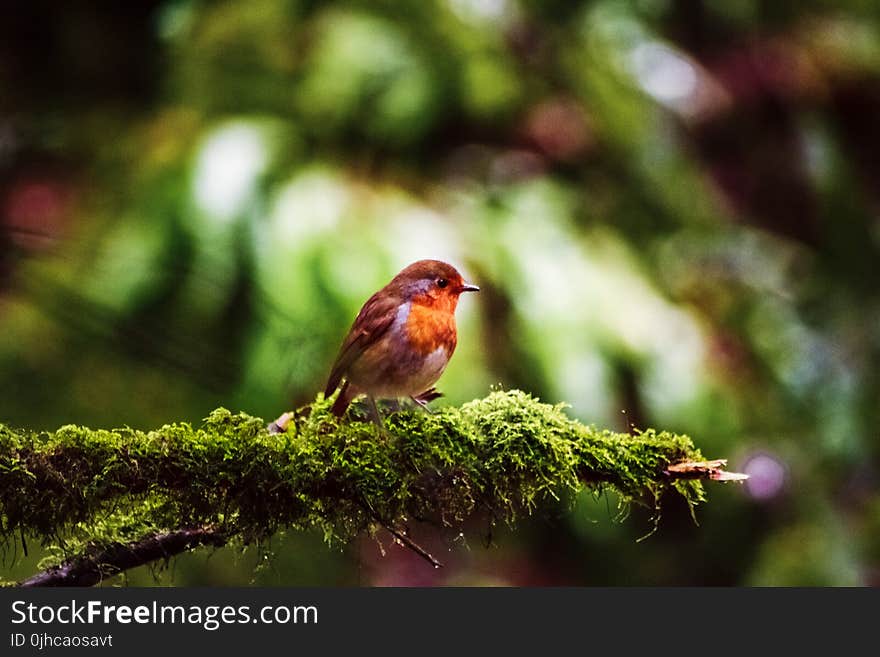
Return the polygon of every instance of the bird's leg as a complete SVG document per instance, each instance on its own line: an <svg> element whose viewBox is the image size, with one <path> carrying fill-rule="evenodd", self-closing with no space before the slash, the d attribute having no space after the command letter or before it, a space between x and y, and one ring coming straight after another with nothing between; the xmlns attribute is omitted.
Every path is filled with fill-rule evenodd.
<svg viewBox="0 0 880 657"><path fill-rule="evenodd" d="M411 396L412 401L426 412L433 415L433 411L429 408L427 404L428 402L419 397L415 396Z"/></svg>
<svg viewBox="0 0 880 657"><path fill-rule="evenodd" d="M373 419L382 434L387 437L388 434L386 429L375 399L372 395L368 395L367 399Z"/></svg>
<svg viewBox="0 0 880 657"><path fill-rule="evenodd" d="M416 404L429 413L433 413L433 411L426 405L431 401L443 396L443 393L441 393L432 387L432 388L417 395L411 396L411 398Z"/></svg>

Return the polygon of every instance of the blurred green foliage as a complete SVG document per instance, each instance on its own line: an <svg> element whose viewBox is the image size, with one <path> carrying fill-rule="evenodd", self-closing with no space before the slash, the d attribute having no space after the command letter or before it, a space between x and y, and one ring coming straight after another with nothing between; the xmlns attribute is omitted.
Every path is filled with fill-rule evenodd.
<svg viewBox="0 0 880 657"><path fill-rule="evenodd" d="M103 5L14 0L0 33L0 157L0 420L38 430L66 423L151 428L170 421L197 421L220 404L270 417L310 399L321 388L338 345L361 303L403 266L421 257L447 258L484 290L461 303L459 350L440 383L449 404L484 396L492 384L525 389L550 402L567 401L578 418L604 427L655 426L692 435L703 452L753 474L748 487L713 487L695 526L686 508L667 511L655 536L636 542L651 526L646 513L615 524L612 500L581 499L574 514L547 508L544 520L493 537L489 548L444 536L454 567L428 574L401 549L368 541L341 554L298 534L277 539L273 565L256 576L260 583L848 584L880 583L880 266L880 130L880 5L859 0L798 2L441 0L425 2L144 0ZM192 584L249 582L256 561L222 553L181 558L159 581ZM34 565L10 545L4 577L23 575ZM134 573L129 581L149 584L149 573Z"/></svg>

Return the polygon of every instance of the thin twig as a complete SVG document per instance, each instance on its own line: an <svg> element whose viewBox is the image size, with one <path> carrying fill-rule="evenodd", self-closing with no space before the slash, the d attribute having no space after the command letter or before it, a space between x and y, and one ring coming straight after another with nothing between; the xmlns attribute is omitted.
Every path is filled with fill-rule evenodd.
<svg viewBox="0 0 880 657"><path fill-rule="evenodd" d="M294 413L290 412L285 412L274 421L266 426L270 434L277 434L286 432L287 429L290 423L294 418Z"/></svg>
<svg viewBox="0 0 880 657"><path fill-rule="evenodd" d="M691 479L709 479L717 481L743 481L749 478L748 474L729 472L723 469L727 464L727 459L715 459L715 460L695 462L682 462L669 465L665 468L664 473L672 478Z"/></svg>
<svg viewBox="0 0 880 657"><path fill-rule="evenodd" d="M427 561L436 569L442 568L443 564L436 559L428 552L404 534L378 519L376 520L399 541L404 545L412 550L421 557Z"/></svg>
<svg viewBox="0 0 880 657"><path fill-rule="evenodd" d="M366 500L362 500L361 505L373 519L395 537L401 544L410 549L430 564L433 568L438 569L444 566L436 558L401 531L397 530L377 514Z"/></svg>

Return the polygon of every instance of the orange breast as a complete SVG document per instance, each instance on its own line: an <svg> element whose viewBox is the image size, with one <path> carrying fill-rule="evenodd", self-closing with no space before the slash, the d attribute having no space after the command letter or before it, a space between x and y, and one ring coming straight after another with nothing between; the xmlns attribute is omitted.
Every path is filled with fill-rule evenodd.
<svg viewBox="0 0 880 657"><path fill-rule="evenodd" d="M457 341L457 335L454 311L443 305L419 303L414 299L405 325L407 336L414 349L422 355L430 354L440 347L444 347L450 356L456 347Z"/></svg>

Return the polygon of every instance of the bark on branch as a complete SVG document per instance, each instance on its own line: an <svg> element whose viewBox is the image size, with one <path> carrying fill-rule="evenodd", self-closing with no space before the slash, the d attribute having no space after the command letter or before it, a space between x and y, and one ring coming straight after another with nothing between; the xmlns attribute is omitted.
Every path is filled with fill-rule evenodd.
<svg viewBox="0 0 880 657"><path fill-rule="evenodd" d="M209 528L193 528L180 530L148 536L139 541L123 545L116 543L101 549L93 549L82 555L72 558L20 582L21 587L93 586L108 578L127 570L159 560L166 559L191 549L205 545L220 547L226 544L227 540L223 534Z"/></svg>

